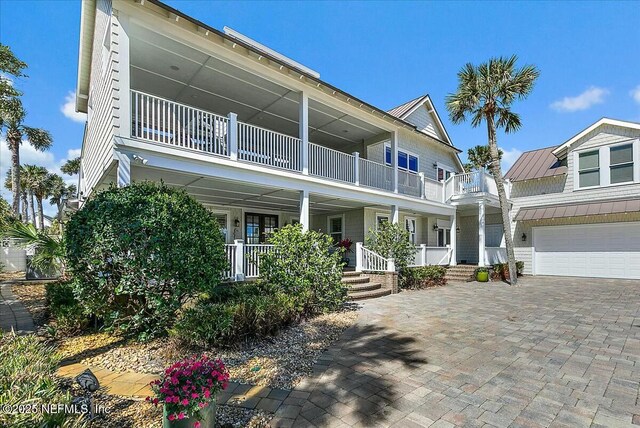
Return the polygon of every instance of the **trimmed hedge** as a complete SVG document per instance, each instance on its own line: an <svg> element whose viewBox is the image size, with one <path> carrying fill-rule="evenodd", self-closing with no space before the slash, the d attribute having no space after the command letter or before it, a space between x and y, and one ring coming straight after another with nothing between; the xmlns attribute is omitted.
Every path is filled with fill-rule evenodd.
<svg viewBox="0 0 640 428"><path fill-rule="evenodd" d="M442 266L437 266L433 266L415 267L405 268L400 271L399 280L401 288L408 289L420 289L437 286L441 286L446 284L446 268Z"/></svg>
<svg viewBox="0 0 640 428"><path fill-rule="evenodd" d="M75 333L80 331L87 327L89 323L89 319L80 303L76 298L74 294L73 284L68 281L57 281L55 282L46 284L45 288L46 294L46 300L49 313L55 322L56 329L66 333Z"/></svg>
<svg viewBox="0 0 640 428"><path fill-rule="evenodd" d="M69 273L74 277L74 293L86 313L94 314L109 327L120 329L123 333L136 334L141 339L162 335L174 324L178 311L185 302L203 292L210 291L220 283L223 271L227 268L223 238L216 220L210 211L183 191L150 182L141 182L122 188L113 187L98 194L87 202L83 208L72 216L66 227L66 252Z"/></svg>

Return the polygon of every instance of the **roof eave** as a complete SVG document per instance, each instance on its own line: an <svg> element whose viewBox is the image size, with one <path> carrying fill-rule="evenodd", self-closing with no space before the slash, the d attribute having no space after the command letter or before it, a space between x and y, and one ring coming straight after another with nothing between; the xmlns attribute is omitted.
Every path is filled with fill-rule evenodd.
<svg viewBox="0 0 640 428"><path fill-rule="evenodd" d="M86 113L88 109L88 102L91 67L91 62L93 51L93 39L95 27L95 22L96 0L82 0L81 9L80 34L78 61L78 73L77 78L75 107L76 111Z"/></svg>

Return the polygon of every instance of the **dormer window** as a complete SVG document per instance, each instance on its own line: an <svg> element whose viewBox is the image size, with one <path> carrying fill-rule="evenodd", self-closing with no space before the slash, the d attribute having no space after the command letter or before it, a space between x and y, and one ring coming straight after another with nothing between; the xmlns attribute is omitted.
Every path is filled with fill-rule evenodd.
<svg viewBox="0 0 640 428"><path fill-rule="evenodd" d="M598 186L600 185L599 150L592 150L594 151L585 152L579 154L579 188Z"/></svg>
<svg viewBox="0 0 640 428"><path fill-rule="evenodd" d="M612 184L629 182L633 181L633 144L626 144L624 145L615 146L610 148L610 183Z"/></svg>

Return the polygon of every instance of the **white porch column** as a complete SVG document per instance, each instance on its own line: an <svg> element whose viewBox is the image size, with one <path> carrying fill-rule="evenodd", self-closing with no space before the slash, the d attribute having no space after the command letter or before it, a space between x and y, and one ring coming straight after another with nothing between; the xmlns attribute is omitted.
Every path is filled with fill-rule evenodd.
<svg viewBox="0 0 640 428"><path fill-rule="evenodd" d="M485 266L485 202L480 200L479 204L478 225L478 266Z"/></svg>
<svg viewBox="0 0 640 428"><path fill-rule="evenodd" d="M309 194L308 190L302 190L300 193L300 222L302 226L303 231L308 231L310 227L309 204Z"/></svg>
<svg viewBox="0 0 640 428"><path fill-rule="evenodd" d="M421 173L418 173L419 178L420 194L421 199L425 199L426 195L425 194L425 177L423 172L419 172Z"/></svg>
<svg viewBox="0 0 640 428"><path fill-rule="evenodd" d="M420 244L421 257L421 261L420 266L426 266L427 264L427 248L426 244Z"/></svg>
<svg viewBox="0 0 640 428"><path fill-rule="evenodd" d="M391 208L391 216L390 220L392 224L398 224L399 222L399 209L398 205L392 205Z"/></svg>
<svg viewBox="0 0 640 428"><path fill-rule="evenodd" d="M354 157L354 184L359 187L359 152L353 152L352 154Z"/></svg>
<svg viewBox="0 0 640 428"><path fill-rule="evenodd" d="M392 188L394 193L398 193L398 167L397 163L398 159L398 135L397 131L392 131L391 134L390 148L391 152L392 181Z"/></svg>
<svg viewBox="0 0 640 428"><path fill-rule="evenodd" d="M233 240L236 247L235 252L234 268L235 278L236 281L242 281L245 279L244 268L244 240Z"/></svg>
<svg viewBox="0 0 640 428"><path fill-rule="evenodd" d="M302 144L301 155L302 159L301 160L302 172L304 175L308 175L309 152L308 123L308 96L304 91L299 93L299 137Z"/></svg>
<svg viewBox="0 0 640 428"><path fill-rule="evenodd" d="M451 221L450 238L451 253L450 266L454 266L457 265L457 212L451 216L450 221Z"/></svg>
<svg viewBox="0 0 640 428"><path fill-rule="evenodd" d="M238 160L238 131L237 114L232 112L228 113L228 127L227 131L228 145L228 154L231 160Z"/></svg>
<svg viewBox="0 0 640 428"><path fill-rule="evenodd" d="M363 243L361 242L356 242L356 265L355 270L360 273L363 269Z"/></svg>
<svg viewBox="0 0 640 428"><path fill-rule="evenodd" d="M117 187L124 187L130 185L131 181L130 163L130 159L127 155L120 152L115 151L114 156L118 163L117 168Z"/></svg>

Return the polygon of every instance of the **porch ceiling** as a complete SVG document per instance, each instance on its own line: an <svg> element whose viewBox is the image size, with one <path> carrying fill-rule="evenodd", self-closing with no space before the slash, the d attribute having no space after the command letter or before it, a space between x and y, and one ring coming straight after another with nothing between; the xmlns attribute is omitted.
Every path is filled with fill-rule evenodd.
<svg viewBox="0 0 640 428"><path fill-rule="evenodd" d="M183 189L197 200L206 205L214 205L220 207L239 207L299 213L299 192L271 187L265 185L246 183L210 177L202 177L184 173L170 173L159 169L137 165L131 165L131 181L151 181L158 182L163 181L167 186ZM361 208L365 206L362 202L311 193L310 198L310 214L317 214L329 213ZM107 179L115 182L115 170L111 170Z"/></svg>
<svg viewBox="0 0 640 428"><path fill-rule="evenodd" d="M138 25L131 25L130 38L131 88L223 115L233 112L237 113L239 120L294 136L298 136L298 93L276 84L260 76ZM360 143L364 140L385 133L381 129L310 99L309 110L310 141L337 149L352 150L353 145Z"/></svg>

